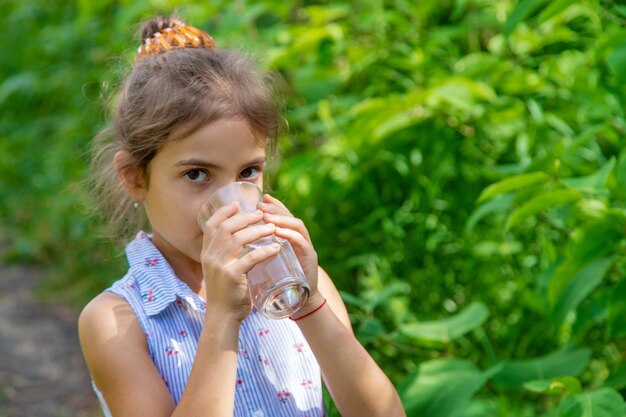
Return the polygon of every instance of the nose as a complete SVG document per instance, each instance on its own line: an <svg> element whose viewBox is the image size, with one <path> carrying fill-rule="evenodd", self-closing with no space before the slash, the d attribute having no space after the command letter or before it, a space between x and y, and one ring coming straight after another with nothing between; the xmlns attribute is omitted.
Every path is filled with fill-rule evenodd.
<svg viewBox="0 0 626 417"><path fill-rule="evenodd" d="M216 187L212 190L214 191L231 185L231 184L243 182L237 177L233 178L228 178L224 180L216 182Z"/></svg>

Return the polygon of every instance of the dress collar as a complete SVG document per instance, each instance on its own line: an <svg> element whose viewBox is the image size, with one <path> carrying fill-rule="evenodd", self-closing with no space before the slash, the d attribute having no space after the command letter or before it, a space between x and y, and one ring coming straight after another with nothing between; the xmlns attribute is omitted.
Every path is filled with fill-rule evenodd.
<svg viewBox="0 0 626 417"><path fill-rule="evenodd" d="M185 303L194 310L204 312L206 308L206 303L200 296L191 290L187 284L177 278L172 268L151 240L151 235L142 231L137 234L135 239L127 245L126 252L131 274L135 279L140 291L145 311L150 317L159 314L172 303Z"/></svg>

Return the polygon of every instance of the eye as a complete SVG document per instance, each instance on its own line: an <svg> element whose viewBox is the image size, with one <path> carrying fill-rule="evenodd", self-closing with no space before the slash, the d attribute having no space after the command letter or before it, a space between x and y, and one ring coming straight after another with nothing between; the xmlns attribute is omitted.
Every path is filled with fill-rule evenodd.
<svg viewBox="0 0 626 417"><path fill-rule="evenodd" d="M208 175L205 171L198 169L195 169L188 171L184 174L185 176L190 182L195 183L199 183L207 180L208 179Z"/></svg>
<svg viewBox="0 0 626 417"><path fill-rule="evenodd" d="M257 178L260 174L261 170L259 167L249 167L240 172L240 176L245 179L253 179Z"/></svg>

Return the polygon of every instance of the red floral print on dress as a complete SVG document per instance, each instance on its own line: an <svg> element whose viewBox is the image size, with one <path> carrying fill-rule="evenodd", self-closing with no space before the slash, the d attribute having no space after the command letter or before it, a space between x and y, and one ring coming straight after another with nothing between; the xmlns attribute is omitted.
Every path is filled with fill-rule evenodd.
<svg viewBox="0 0 626 417"><path fill-rule="evenodd" d="M148 291L142 294L142 298L144 302L146 302L150 303L155 301L156 299L156 297L154 295L154 289L149 289Z"/></svg>
<svg viewBox="0 0 626 417"><path fill-rule="evenodd" d="M291 397L291 393L286 389L283 390L276 393L276 397L279 398L277 399L283 403L287 402Z"/></svg>
<svg viewBox="0 0 626 417"><path fill-rule="evenodd" d="M145 261L145 266L149 267L153 267L157 265L159 262L159 258L146 258Z"/></svg>
<svg viewBox="0 0 626 417"><path fill-rule="evenodd" d="M165 351L168 357L170 357L175 356L179 354L179 351L177 350L173 347L167 347L166 346Z"/></svg>
<svg viewBox="0 0 626 417"><path fill-rule="evenodd" d="M314 389L315 387L313 381L309 379L304 379L300 385L306 389Z"/></svg>
<svg viewBox="0 0 626 417"><path fill-rule="evenodd" d="M188 309L186 302L181 298L180 297L176 297L175 301L175 305L179 308L183 309L183 310L187 311Z"/></svg>

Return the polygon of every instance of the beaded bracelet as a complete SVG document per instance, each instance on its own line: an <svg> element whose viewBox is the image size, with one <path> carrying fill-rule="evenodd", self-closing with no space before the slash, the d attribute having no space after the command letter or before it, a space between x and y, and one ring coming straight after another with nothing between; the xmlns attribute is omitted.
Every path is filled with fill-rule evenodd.
<svg viewBox="0 0 626 417"><path fill-rule="evenodd" d="M300 317L296 318L289 317L293 321L297 321L302 319L315 313L319 310L326 304L327 300L325 298L324 300L318 307L306 314Z"/></svg>

